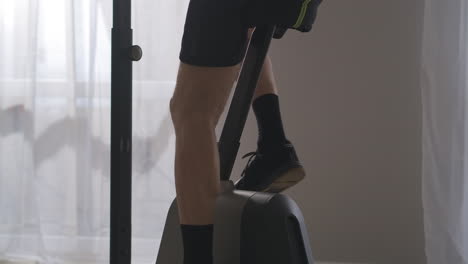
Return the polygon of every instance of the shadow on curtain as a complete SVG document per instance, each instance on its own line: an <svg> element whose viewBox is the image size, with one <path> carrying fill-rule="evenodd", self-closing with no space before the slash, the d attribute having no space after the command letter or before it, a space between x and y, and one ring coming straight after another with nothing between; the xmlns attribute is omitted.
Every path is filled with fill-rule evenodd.
<svg viewBox="0 0 468 264"><path fill-rule="evenodd" d="M19 261L31 260L35 263L109 263L109 194L110 90L112 0L16 0L0 2L0 108L0 260ZM133 156L133 188L132 263L153 263L157 254L167 210L175 195L173 175L173 163L175 139L169 112L169 102L175 83L180 45L188 0L133 1L133 16L134 42L144 49L144 58L134 65Z"/></svg>

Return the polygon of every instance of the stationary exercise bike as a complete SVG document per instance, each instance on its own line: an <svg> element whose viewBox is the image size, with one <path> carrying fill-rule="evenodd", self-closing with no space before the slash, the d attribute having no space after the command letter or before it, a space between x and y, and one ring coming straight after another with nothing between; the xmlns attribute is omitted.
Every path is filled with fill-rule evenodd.
<svg viewBox="0 0 468 264"><path fill-rule="evenodd" d="M313 264L313 259L306 228L300 209L292 199L282 193L271 193L236 190L233 182L229 179L238 151L242 134L257 83L272 37L279 38L285 33L276 31L274 26L258 26L254 32L245 59L218 145L220 157L220 170L222 191L217 198L215 208L213 251L214 264ZM156 264L183 264L183 246L176 198L169 209L157 258Z"/></svg>

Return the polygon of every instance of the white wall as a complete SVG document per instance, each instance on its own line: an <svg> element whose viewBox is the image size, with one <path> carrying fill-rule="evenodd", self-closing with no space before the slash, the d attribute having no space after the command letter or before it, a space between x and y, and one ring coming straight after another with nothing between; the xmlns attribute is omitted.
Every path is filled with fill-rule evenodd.
<svg viewBox="0 0 468 264"><path fill-rule="evenodd" d="M423 0L364 0L340 1L324 0L315 28L311 34L288 32L283 40L274 40L270 51L280 90L281 109L288 138L292 140L308 173L306 180L286 192L300 205L307 223L315 258L321 260L350 262L414 264L425 263L421 193L421 123L419 77L420 42L423 6ZM238 156L254 150L257 137L257 129L253 113L251 111ZM236 180L247 161L238 159L233 176Z"/></svg>

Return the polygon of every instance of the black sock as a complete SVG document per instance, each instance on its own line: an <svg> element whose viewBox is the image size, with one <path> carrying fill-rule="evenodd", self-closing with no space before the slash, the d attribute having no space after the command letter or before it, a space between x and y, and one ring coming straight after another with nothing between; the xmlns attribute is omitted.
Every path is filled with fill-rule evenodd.
<svg viewBox="0 0 468 264"><path fill-rule="evenodd" d="M213 256L212 252L213 248L213 224L209 225L188 225L180 224L181 228L183 241L184 253L184 260L183 264L213 264Z"/></svg>
<svg viewBox="0 0 468 264"><path fill-rule="evenodd" d="M286 139L281 117L279 104L279 100L278 95L274 94L265 94L255 99L252 105L257 120L258 130L259 128L258 143L257 141L258 146L267 146L273 144L281 144L286 142Z"/></svg>

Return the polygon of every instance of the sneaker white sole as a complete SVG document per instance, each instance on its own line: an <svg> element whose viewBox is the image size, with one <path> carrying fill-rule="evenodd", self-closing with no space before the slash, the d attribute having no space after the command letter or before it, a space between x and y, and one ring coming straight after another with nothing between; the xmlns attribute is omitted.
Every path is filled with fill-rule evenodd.
<svg viewBox="0 0 468 264"><path fill-rule="evenodd" d="M305 178L305 171L303 167L299 167L297 168L293 168L288 170L282 174L271 183L268 187L261 191L265 192L269 192L278 193L283 191L295 185L301 181Z"/></svg>

